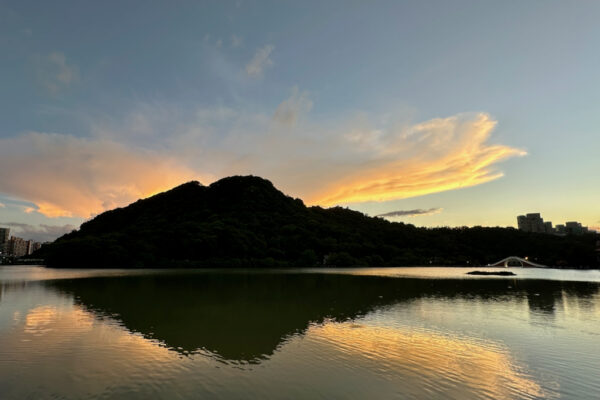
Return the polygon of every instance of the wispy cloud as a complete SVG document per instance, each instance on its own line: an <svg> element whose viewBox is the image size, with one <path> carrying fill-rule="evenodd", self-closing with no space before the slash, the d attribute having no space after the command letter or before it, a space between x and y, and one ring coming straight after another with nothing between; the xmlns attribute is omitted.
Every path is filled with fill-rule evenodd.
<svg viewBox="0 0 600 400"><path fill-rule="evenodd" d="M246 71L249 77L255 78L262 76L265 69L273 65L273 62L270 57L271 54L274 49L274 45L265 45L265 46L257 50L253 57L250 61L246 66Z"/></svg>
<svg viewBox="0 0 600 400"><path fill-rule="evenodd" d="M241 46L243 42L243 38L241 36L237 36L234 34L232 34L231 37L231 47L232 47L236 48Z"/></svg>
<svg viewBox="0 0 600 400"><path fill-rule="evenodd" d="M5 204L1 203L0 204L0 208L4 208L7 206Z"/></svg>
<svg viewBox="0 0 600 400"><path fill-rule="evenodd" d="M313 104L309 97L308 92L300 92L297 86L292 89L292 93L290 97L279 104L275 111L273 118L274 121L289 127L296 125L299 117L309 112L312 108Z"/></svg>
<svg viewBox="0 0 600 400"><path fill-rule="evenodd" d="M32 240L42 242L52 241L61 236L72 231L78 227L70 224L56 226L44 224L36 225L14 222L0 222L0 226L5 227L9 227L11 230L11 235L21 237L28 240Z"/></svg>
<svg viewBox="0 0 600 400"><path fill-rule="evenodd" d="M289 96L269 113L251 113L244 110L225 107L198 108L188 113L167 105L143 105L123 120L93 123L92 138L77 138L69 135L45 133L28 133L16 137L0 139L0 170L10 170L11 174L0 174L0 187L3 194L35 204L38 212L48 216L74 216L87 217L113 207L120 206L191 179L197 179L204 183L232 174L256 174L270 179L285 192L302 198L310 204L329 205L399 199L472 186L498 179L503 175L497 164L513 156L525 155L523 150L488 142L497 123L486 113L469 113L412 124L404 121L392 124L378 122L378 118L348 118L331 122L312 123L307 116L313 105L307 93L294 88Z"/></svg>
<svg viewBox="0 0 600 400"><path fill-rule="evenodd" d="M37 66L37 77L38 81L45 89L54 94L65 88L67 88L79 79L79 71L77 66L67 62L66 56L60 52L53 52L45 56L39 56L35 58Z"/></svg>
<svg viewBox="0 0 600 400"><path fill-rule="evenodd" d="M437 214L444 210L441 208L430 208L428 209L423 209L403 210L393 211L377 215L377 217L393 218L397 217L401 217L405 216L406 217L421 216Z"/></svg>
<svg viewBox="0 0 600 400"><path fill-rule="evenodd" d="M496 123L487 113L475 113L435 119L396 130L386 130L370 129L356 132L347 138L355 144L355 160L361 161L349 163L344 169L344 174L332 180L321 189L317 190L310 198L313 202L326 205L370 201L383 201L418 196L443 191L468 187L495 180L504 175L494 167L499 162L515 156L526 155L525 151L501 145L487 144ZM347 147L349 142L338 144Z"/></svg>

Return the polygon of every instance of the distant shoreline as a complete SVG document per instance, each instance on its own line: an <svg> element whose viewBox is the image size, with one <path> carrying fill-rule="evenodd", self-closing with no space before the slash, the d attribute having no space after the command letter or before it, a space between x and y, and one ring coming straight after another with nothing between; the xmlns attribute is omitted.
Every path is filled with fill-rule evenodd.
<svg viewBox="0 0 600 400"><path fill-rule="evenodd" d="M426 228L370 216L342 207L323 208L316 206L307 207L302 200L285 195L269 181L255 176L231 176L206 186L194 181L183 184L170 190L117 209L105 212L82 224L80 229L67 234L44 246L29 258L44 260L49 267L78 267L83 264L93 268L121 267L138 268L160 265L169 268L216 268L367 267L434 266L468 266L476 268L508 262L524 265L592 269L600 267L599 250L600 237L596 234L559 236L519 231L513 228L490 227Z"/></svg>
<svg viewBox="0 0 600 400"><path fill-rule="evenodd" d="M477 275L519 276L509 271L502 271L506 268L524 269L551 270L593 271L600 270L600 268L586 268L550 266L545 268L522 266L497 267L484 265L479 266L467 265L414 265L392 266L342 266L338 267L334 266L290 266L284 267L262 266L231 266L227 267L221 266L150 266L136 267L114 266L107 267L87 266L72 266L66 267L52 266L50 267L45 264L27 264L16 263L12 264L0 264L0 267L39 267L64 270L72 269L93 270L103 269L110 270L237 270L241 269L246 270L317 270L321 269L326 270L334 269L345 270L375 269L418 268L459 268L463 269L482 268L495 269L498 271L481 271L477 270L468 272L467 275Z"/></svg>

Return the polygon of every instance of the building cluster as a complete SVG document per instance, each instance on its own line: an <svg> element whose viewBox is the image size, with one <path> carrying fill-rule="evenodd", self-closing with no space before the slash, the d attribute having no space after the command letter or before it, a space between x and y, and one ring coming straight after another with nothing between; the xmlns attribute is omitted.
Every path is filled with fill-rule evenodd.
<svg viewBox="0 0 600 400"><path fill-rule="evenodd" d="M31 240L26 240L19 237L10 236L10 228L0 228L0 256L5 257L21 257L29 255L41 248L42 244Z"/></svg>
<svg viewBox="0 0 600 400"><path fill-rule="evenodd" d="M569 234L578 235L584 234L589 232L587 227L581 225L581 223L574 221L567 222L564 224L559 224L553 227L552 222L548 221L545 222L539 213L529 213L525 215L521 215L517 217L518 229L522 231L529 232L545 233L561 235L565 235Z"/></svg>

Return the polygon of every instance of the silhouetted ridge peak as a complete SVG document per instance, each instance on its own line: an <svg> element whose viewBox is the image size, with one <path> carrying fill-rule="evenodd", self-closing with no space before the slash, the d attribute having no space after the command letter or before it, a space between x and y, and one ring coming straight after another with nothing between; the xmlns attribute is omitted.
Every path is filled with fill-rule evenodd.
<svg viewBox="0 0 600 400"><path fill-rule="evenodd" d="M596 266L595 235L563 238L544 234L529 234L506 228L429 229L391 222L339 207L324 209L320 207L306 207L301 200L290 197L280 191L268 180L255 176L231 176L205 186L196 181L187 182L170 190L136 202L126 207L108 211L83 224L79 230L63 236L52 244L42 248L38 255L46 259L47 265L61 267L163 267L206 266L210 267L269 266L379 266L460 264L481 265L505 258L508 254L527 255L543 265Z"/></svg>
<svg viewBox="0 0 600 400"><path fill-rule="evenodd" d="M212 205L218 209L229 208L233 208L241 212L262 212L266 211L279 212L291 212L291 209L299 206L304 207L303 203L299 200L288 196L280 191L268 180L255 176L250 175L248 176L235 176L224 178L211 184L208 188L208 193Z"/></svg>
<svg viewBox="0 0 600 400"><path fill-rule="evenodd" d="M174 189L186 187L191 187L204 186L199 181L193 180L191 181L190 181L175 187Z"/></svg>
<svg viewBox="0 0 600 400"><path fill-rule="evenodd" d="M197 190L199 188L207 188L198 181L194 180L182 184L173 188L157 194L158 195L173 193L177 192L181 192Z"/></svg>
<svg viewBox="0 0 600 400"><path fill-rule="evenodd" d="M283 193L276 189L270 181L253 175L246 176L232 176L221 179L209 185L209 190L221 193L233 193L242 194L240 193L251 194L260 191L276 193L282 196L286 196Z"/></svg>

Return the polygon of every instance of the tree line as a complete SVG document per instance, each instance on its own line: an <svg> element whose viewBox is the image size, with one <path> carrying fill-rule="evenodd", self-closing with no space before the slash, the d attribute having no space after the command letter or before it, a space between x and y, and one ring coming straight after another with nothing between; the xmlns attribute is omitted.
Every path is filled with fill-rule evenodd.
<svg viewBox="0 0 600 400"><path fill-rule="evenodd" d="M489 227L425 228L364 215L359 212L339 207L328 208L306 207L302 201L285 195L266 180L252 176L237 176L222 179L208 186L190 182L163 193L136 202L126 207L108 211L83 224L79 230L67 234L41 249L35 256L44 258L49 267L313 267L319 266L338 267L362 266L373 267L423 265L485 265L512 255L528 258L537 263L551 266L577 268L597 268L596 234L560 237L554 235L522 232L512 228Z"/></svg>

